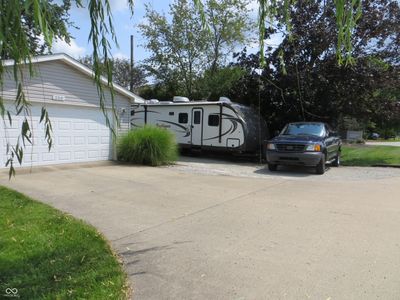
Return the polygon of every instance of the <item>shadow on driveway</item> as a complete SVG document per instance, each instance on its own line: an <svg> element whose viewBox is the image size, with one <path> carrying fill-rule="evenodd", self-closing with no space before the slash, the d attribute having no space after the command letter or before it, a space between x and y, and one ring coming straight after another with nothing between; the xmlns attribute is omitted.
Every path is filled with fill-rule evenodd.
<svg viewBox="0 0 400 300"><path fill-rule="evenodd" d="M270 175L290 177L295 177L299 178L313 176L321 176L317 174L316 173L315 168L311 167L295 166L278 166L278 170L273 172L269 170L267 165L265 165L265 168L259 169L255 171L254 172L254 173L264 175ZM326 172L329 172L330 166L326 165Z"/></svg>

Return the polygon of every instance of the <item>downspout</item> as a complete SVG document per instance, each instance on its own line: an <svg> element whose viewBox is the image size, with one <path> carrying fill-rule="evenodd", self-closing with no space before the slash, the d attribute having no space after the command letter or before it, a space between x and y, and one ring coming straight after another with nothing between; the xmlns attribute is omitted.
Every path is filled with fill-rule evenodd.
<svg viewBox="0 0 400 300"><path fill-rule="evenodd" d="M117 145L117 132L114 133L116 134L111 133L112 137L112 147L111 160L117 161L118 160ZM116 117L113 113L113 124L115 129L117 130L117 126Z"/></svg>
<svg viewBox="0 0 400 300"><path fill-rule="evenodd" d="M219 121L219 143L221 143L222 139L222 117L223 103L220 103Z"/></svg>
<svg viewBox="0 0 400 300"><path fill-rule="evenodd" d="M147 105L144 105L145 114L144 117L144 122L146 126L147 123Z"/></svg>

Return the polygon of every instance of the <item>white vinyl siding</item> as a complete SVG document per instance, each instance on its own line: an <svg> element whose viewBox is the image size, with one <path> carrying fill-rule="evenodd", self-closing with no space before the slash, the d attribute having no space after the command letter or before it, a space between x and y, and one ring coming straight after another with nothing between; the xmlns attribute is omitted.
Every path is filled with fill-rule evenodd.
<svg viewBox="0 0 400 300"><path fill-rule="evenodd" d="M27 66L23 72L24 91L30 101L36 101L55 102L52 95L57 95L66 97L64 101L73 103L99 105L99 98L97 90L93 80L89 77L63 62L59 60L33 64L34 75L31 79ZM4 97L13 99L16 95L17 89L12 75L9 70L4 80L3 93ZM127 105L126 98L115 92L115 102L117 106ZM107 105L111 106L111 98L108 88L104 87L108 101Z"/></svg>
<svg viewBox="0 0 400 300"><path fill-rule="evenodd" d="M25 96L29 101L42 103L42 105L51 104L66 104L99 107L99 98L97 89L92 78L82 73L60 60L50 61L33 64L34 76L31 78L27 67L23 69L23 83ZM115 107L120 119L120 127L117 132L124 132L129 130L129 115L130 103L127 97L115 91L114 95ZM17 88L13 77L11 73L11 68L9 66L4 78L1 94L3 98L10 100L14 100L17 94ZM108 87L104 86L107 107L111 108L112 104L111 99L111 95ZM59 97L63 97L62 101L52 99L54 96ZM126 111L125 114L118 114L123 107Z"/></svg>

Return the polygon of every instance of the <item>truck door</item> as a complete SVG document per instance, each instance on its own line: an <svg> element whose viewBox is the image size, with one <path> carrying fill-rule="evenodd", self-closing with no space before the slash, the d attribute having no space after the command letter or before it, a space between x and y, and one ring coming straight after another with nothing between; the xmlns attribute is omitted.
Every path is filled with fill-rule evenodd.
<svg viewBox="0 0 400 300"><path fill-rule="evenodd" d="M336 155L338 148L338 139L333 133L333 132L330 127L329 127L325 125L326 137L325 144L326 142L327 152L327 159L329 160L333 159Z"/></svg>
<svg viewBox="0 0 400 300"><path fill-rule="evenodd" d="M201 108L194 108L192 109L191 128L191 144L200 146L202 145L203 135L203 109Z"/></svg>

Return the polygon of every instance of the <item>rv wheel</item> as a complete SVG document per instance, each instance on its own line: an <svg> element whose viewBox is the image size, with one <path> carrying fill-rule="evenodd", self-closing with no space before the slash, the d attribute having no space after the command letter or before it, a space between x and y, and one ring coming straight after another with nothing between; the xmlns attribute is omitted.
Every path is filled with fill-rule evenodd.
<svg viewBox="0 0 400 300"><path fill-rule="evenodd" d="M190 151L190 149L184 148L180 148L179 150L181 155L188 156L191 154Z"/></svg>
<svg viewBox="0 0 400 300"><path fill-rule="evenodd" d="M278 166L279 165L273 164L268 164L268 169L271 171L276 171Z"/></svg>

